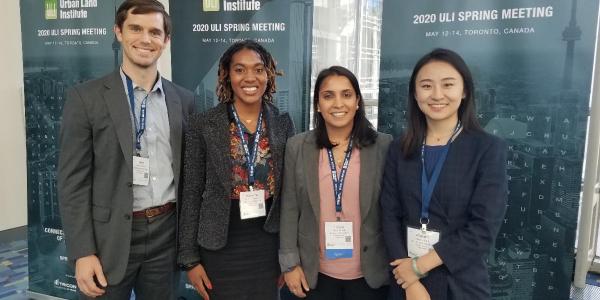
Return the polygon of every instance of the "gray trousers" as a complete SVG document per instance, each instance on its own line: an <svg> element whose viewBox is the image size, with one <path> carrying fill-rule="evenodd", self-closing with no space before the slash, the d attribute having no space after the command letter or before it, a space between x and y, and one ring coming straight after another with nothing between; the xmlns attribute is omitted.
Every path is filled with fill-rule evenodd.
<svg viewBox="0 0 600 300"><path fill-rule="evenodd" d="M137 299L164 300L175 299L178 276L176 265L176 212L174 211L149 219L143 218L133 218L132 229L132 234L129 259L124 278L118 285L109 285L105 290L105 294L94 299L121 300L130 300L132 289ZM92 299L81 294L80 299Z"/></svg>

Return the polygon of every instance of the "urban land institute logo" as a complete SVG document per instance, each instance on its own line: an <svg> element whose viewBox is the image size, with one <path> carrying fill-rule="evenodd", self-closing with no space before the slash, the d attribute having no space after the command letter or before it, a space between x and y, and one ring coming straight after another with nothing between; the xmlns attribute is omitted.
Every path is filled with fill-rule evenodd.
<svg viewBox="0 0 600 300"><path fill-rule="evenodd" d="M261 4L259 0L223 0L223 11L257 11L261 9ZM203 11L208 12L215 12L220 11L220 0L203 0Z"/></svg>
<svg viewBox="0 0 600 300"><path fill-rule="evenodd" d="M203 11L208 12L215 11L219 11L220 9L219 0L203 0Z"/></svg>
<svg viewBox="0 0 600 300"><path fill-rule="evenodd" d="M58 15L58 5L57 0L44 0L45 12L45 19L48 20L53 20L57 19Z"/></svg>

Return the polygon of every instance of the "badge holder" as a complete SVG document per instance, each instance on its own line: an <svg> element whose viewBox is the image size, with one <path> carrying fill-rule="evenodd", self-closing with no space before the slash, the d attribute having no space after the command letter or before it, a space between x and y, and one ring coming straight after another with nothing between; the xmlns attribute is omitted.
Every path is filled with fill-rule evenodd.
<svg viewBox="0 0 600 300"><path fill-rule="evenodd" d="M143 157L139 153L133 157L133 185L148 186L149 182L150 162L148 157Z"/></svg>
<svg viewBox="0 0 600 300"><path fill-rule="evenodd" d="M342 258L351 258L353 253L353 223L349 221L341 221L341 213L336 212L336 222L325 222L325 253L326 259L330 260Z"/></svg>
<svg viewBox="0 0 600 300"><path fill-rule="evenodd" d="M240 200L239 204L240 208L240 216L242 220L260 217L266 216L265 199L265 190L260 189L258 190L254 190L253 186L249 186L249 191L245 192L240 192Z"/></svg>
<svg viewBox="0 0 600 300"><path fill-rule="evenodd" d="M419 228L407 226L407 244L408 256L412 258L422 256L428 253L439 240L440 238L440 232L438 231L428 229L429 219L427 218L420 218L421 227Z"/></svg>

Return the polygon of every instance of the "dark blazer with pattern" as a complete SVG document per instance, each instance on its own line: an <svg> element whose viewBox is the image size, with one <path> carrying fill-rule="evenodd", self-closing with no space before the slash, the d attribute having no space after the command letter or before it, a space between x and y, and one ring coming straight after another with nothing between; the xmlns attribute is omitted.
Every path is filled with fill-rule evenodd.
<svg viewBox="0 0 600 300"><path fill-rule="evenodd" d="M282 216L280 238L279 260L282 272L298 264L302 267L310 288L316 288L319 268L319 233L320 203L318 173L320 149L317 147L315 131L310 131L295 136L289 140L286 150L284 182L282 200ZM387 149L392 139L390 135L379 133L374 144L361 148L360 155L359 202L361 216L360 233L360 248L354 251L361 251L361 270L368 285L374 289L388 283L387 266L387 256L381 232L380 208L378 204L381 180Z"/></svg>
<svg viewBox="0 0 600 300"><path fill-rule="evenodd" d="M430 271L428 276L420 280L429 292L433 300L446 299L491 299L489 277L485 259L489 254L504 216L507 200L506 143L497 137L483 132L463 131L452 143L430 203L428 228L440 231L440 241L433 247L445 264ZM419 153L408 159L402 156L399 138L391 144L388 153L381 196L383 231L390 259L407 258L406 234L408 225L418 228L421 209L421 162ZM405 299L404 291L396 284L392 284L391 299Z"/></svg>
<svg viewBox="0 0 600 300"><path fill-rule="evenodd" d="M58 195L69 260L74 261L78 258L94 254L99 257L109 284L115 284L121 281L124 275L128 260L131 235L133 200L132 178L133 174L132 165L134 138L128 100L119 70L115 70L107 76L78 85L68 91L64 109L59 141L60 147L58 170ZM193 94L163 78L162 82L167 106L170 131L170 143L173 160L173 170L175 187L178 192L181 171L182 143L188 116L194 111Z"/></svg>
<svg viewBox="0 0 600 300"><path fill-rule="evenodd" d="M178 264L185 264L201 261L200 247L211 250L218 250L226 245L228 235L232 184L231 173L229 119L227 105L222 103L205 112L196 114L190 119L190 129L186 136L186 148L184 161L182 210L179 221L179 235ZM263 103L265 118L274 168L274 176L276 180L273 202L267 216L264 226L265 231L275 233L279 231L281 181L286 140L294 134L294 125L288 113L281 113L273 104Z"/></svg>

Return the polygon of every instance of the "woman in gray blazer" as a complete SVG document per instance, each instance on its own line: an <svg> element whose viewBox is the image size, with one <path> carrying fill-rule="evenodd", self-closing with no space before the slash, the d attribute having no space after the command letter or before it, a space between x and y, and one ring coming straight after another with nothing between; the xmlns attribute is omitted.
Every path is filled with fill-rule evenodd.
<svg viewBox="0 0 600 300"><path fill-rule="evenodd" d="M313 299L385 299L387 295L387 257L381 233L380 212L378 201L385 154L391 139L389 135L376 132L366 117L364 103L356 77L347 69L336 65L320 72L316 80L313 103L315 129L295 136L289 140L286 147L281 219L279 261L287 285L291 292L298 297Z"/></svg>
<svg viewBox="0 0 600 300"><path fill-rule="evenodd" d="M272 103L277 72L274 59L262 46L252 40L244 40L229 47L220 59L217 94L221 103L204 113L195 115L190 119L190 127L186 136L183 181L183 192L179 232L178 262L187 272L188 278L204 300L233 299L255 299L276 300L278 295L277 281L280 275L277 259L279 219L280 178L283 167L284 147L288 137L294 134L294 129L290 116L286 113L280 113Z"/></svg>

